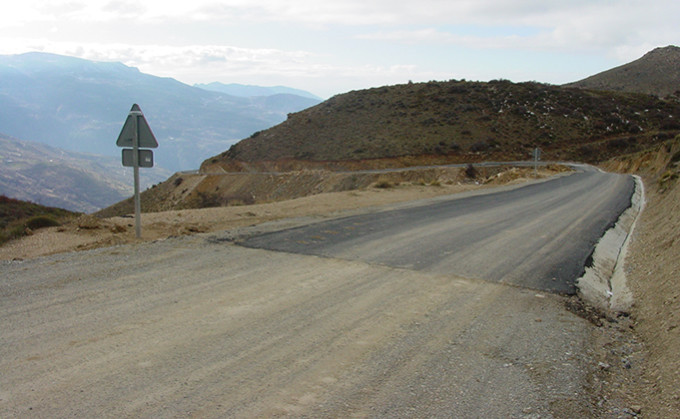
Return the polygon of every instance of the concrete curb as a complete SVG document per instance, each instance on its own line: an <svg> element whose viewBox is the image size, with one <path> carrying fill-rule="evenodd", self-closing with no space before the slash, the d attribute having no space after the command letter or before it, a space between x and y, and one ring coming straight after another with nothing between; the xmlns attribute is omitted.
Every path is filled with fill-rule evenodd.
<svg viewBox="0 0 680 419"><path fill-rule="evenodd" d="M586 268L583 276L576 281L579 295L586 302L601 310L611 313L624 313L629 311L633 303L633 295L627 286L624 265L629 243L637 221L638 216L644 208L644 184L639 176L635 176L635 188L631 201L631 207L622 213L614 226L606 232L597 244L593 253L593 261L592 266Z"/></svg>

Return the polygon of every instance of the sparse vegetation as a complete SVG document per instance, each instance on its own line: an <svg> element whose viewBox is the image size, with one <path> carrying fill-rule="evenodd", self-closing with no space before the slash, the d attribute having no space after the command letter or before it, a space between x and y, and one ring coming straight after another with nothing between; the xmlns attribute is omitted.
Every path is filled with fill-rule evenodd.
<svg viewBox="0 0 680 419"><path fill-rule="evenodd" d="M47 215L40 215L29 218L27 221L26 219L25 225L32 230L36 230L41 228L52 227L61 225L62 224L51 216Z"/></svg>
<svg viewBox="0 0 680 419"><path fill-rule="evenodd" d="M79 214L58 208L46 207L36 204L10 198L0 194L0 244L4 243L10 240L18 238L30 233L35 230L46 227L57 226L69 219L75 218Z"/></svg>
<svg viewBox="0 0 680 419"><path fill-rule="evenodd" d="M475 179L477 176L477 171L475 167L471 164L468 164L465 170L465 174L467 178L471 179Z"/></svg>
<svg viewBox="0 0 680 419"><path fill-rule="evenodd" d="M536 146L542 147L544 159L584 161L594 163L622 154L641 150L659 142L665 136L673 137L679 132L680 104L677 100L664 100L647 94L582 90L532 82L520 83L499 80L486 83L455 81L406 84L351 92L336 96L319 105L292 115L286 122L233 145L227 153L205 161L204 166L215 165L230 171L256 168L286 170L305 164L328 168L339 162L357 162L369 167L377 159L392 159L392 166L404 164L406 157L411 165L492 160L527 160Z"/></svg>
<svg viewBox="0 0 680 419"><path fill-rule="evenodd" d="M679 176L677 172L671 169L667 170L659 177L658 182L660 190L663 192L675 183L674 181L678 179Z"/></svg>
<svg viewBox="0 0 680 419"><path fill-rule="evenodd" d="M394 185L392 182L385 180L379 180L375 185L376 188L382 189L386 189L394 187Z"/></svg>
<svg viewBox="0 0 680 419"><path fill-rule="evenodd" d="M250 205L254 203L252 196L240 195L225 195L218 193L198 192L194 208L206 208L228 206L233 206Z"/></svg>
<svg viewBox="0 0 680 419"><path fill-rule="evenodd" d="M643 57L626 65L605 71L569 85L572 86L591 89L635 92L656 95L660 97L665 97L672 95L678 97L678 69L680 65L680 48L676 46L667 46L650 51Z"/></svg>

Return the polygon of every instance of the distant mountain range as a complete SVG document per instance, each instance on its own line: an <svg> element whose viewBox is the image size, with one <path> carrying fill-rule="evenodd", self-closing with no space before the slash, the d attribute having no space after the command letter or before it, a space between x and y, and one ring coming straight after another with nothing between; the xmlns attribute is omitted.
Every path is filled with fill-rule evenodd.
<svg viewBox="0 0 680 419"><path fill-rule="evenodd" d="M155 153L155 164L173 171L195 169L202 160L227 148L239 139L282 122L288 114L319 103L318 99L292 94L245 97L232 95L187 85L173 79L153 76L119 63L98 62L44 53L29 53L20 55L0 56L0 132L19 139L39 142L67 150L111 156L119 156L115 142L132 103L139 104L160 144Z"/></svg>
<svg viewBox="0 0 680 419"><path fill-rule="evenodd" d="M602 72L579 81L567 84L564 86L601 90L628 92L635 92L656 95L660 97L665 97L671 95L680 96L680 47L670 46L657 48L649 52L639 59L621 66Z"/></svg>
<svg viewBox="0 0 680 419"><path fill-rule="evenodd" d="M53 207L88 213L110 205L131 196L133 192L133 178L131 170L122 166L119 158L91 155L62 150L39 143L23 141L0 134L0 195ZM141 170L142 189L160 182L170 177L171 172L158 168Z"/></svg>
<svg viewBox="0 0 680 419"><path fill-rule="evenodd" d="M207 90L224 93L234 96L243 97L248 97L269 96L285 94L286 95L293 95L320 101L324 99L320 97L312 94L303 90L280 86L265 87L261 86L237 84L235 83L226 84L218 82L214 82L206 84L195 84L194 86Z"/></svg>

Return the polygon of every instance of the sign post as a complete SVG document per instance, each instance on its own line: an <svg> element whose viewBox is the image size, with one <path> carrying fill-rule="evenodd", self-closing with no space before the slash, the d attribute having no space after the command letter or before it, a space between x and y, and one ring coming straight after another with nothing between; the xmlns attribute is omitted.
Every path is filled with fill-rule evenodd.
<svg viewBox="0 0 680 419"><path fill-rule="evenodd" d="M538 177L537 172L538 161L540 160L541 154L541 149L537 147L534 150L534 175L536 177Z"/></svg>
<svg viewBox="0 0 680 419"><path fill-rule="evenodd" d="M135 103L131 109L126 120L116 143L120 147L132 147L132 149L122 149L122 160L123 166L129 167L133 167L134 175L134 197L135 219L135 231L137 239L141 237L141 204L139 188L139 167L153 167L153 154L151 150L145 150L141 148L157 148L158 144L139 106Z"/></svg>

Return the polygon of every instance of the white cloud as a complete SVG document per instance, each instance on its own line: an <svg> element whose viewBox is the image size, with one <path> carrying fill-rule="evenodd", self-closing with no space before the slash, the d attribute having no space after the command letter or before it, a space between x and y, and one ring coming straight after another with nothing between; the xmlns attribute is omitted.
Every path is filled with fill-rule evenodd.
<svg viewBox="0 0 680 419"><path fill-rule="evenodd" d="M118 20L134 20L141 24L145 22L179 22L206 21L227 23L232 22L282 22L286 24L361 26L370 27L366 39L407 39L411 30L411 41L462 43L471 42L473 46L483 41L474 36L466 37L459 34L446 35L446 31L426 32L444 25L450 27L476 27L480 30L499 28L533 29L542 36L512 38L515 41L526 41L528 47L547 45L560 48L612 48L639 43L644 39L649 43L663 44L667 39L680 39L680 30L676 20L680 13L680 3L675 0L575 0L571 1L555 0L421 0L417 2L395 2L391 0L201 0L183 1L151 0L123 1L101 0L76 1L70 0L24 0L4 7L0 20L0 28L25 25L33 21L72 22L114 22ZM500 37L498 45L505 47L504 37Z"/></svg>
<svg viewBox="0 0 680 419"><path fill-rule="evenodd" d="M529 0L508 2L475 0L468 2L453 2L439 10L448 20L447 30L435 24L447 19L420 13L421 21L433 23L422 27L405 29L388 27L358 35L359 39L387 41L404 44L448 44L472 48L542 50L572 52L576 51L607 54L618 59L630 59L638 56L656 46L664 46L680 38L680 28L675 17L680 16L680 3L663 1L643 2L632 0L617 1L551 2ZM417 13L414 20L419 21Z"/></svg>
<svg viewBox="0 0 680 419"><path fill-rule="evenodd" d="M160 45L138 45L107 43L57 42L49 40L34 40L0 39L0 45L14 44L15 53L26 50L44 51L98 61L118 61L130 66L153 70L164 72L185 72L191 69L203 67L205 72L217 70L230 72L243 71L271 73L278 72L298 72L304 67L312 54L304 51L288 51L273 49L242 48L234 46L212 45L192 45L182 46Z"/></svg>
<svg viewBox="0 0 680 419"><path fill-rule="evenodd" d="M637 58L654 47L676 43L680 36L680 26L676 22L680 12L680 2L669 0L425 0L411 2L388 0L194 0L181 2L164 0L23 0L4 5L0 20L0 54L38 50L96 60L119 61L156 75L175 77L186 82L271 80L277 83L293 80L303 87L309 82L331 91L345 90L338 85L357 87L365 83L398 82L459 77L480 78L483 70L498 77L512 77L506 71L540 80L536 63L519 63L512 70L493 56L515 52L518 56L531 55L544 69L555 54L572 55L581 59L597 57L597 64L621 63ZM596 65L561 60L571 66L571 73L592 70ZM518 72L519 64L531 69ZM453 75L464 67L468 73ZM541 60L536 54L552 55ZM471 62L484 60L484 67Z"/></svg>

